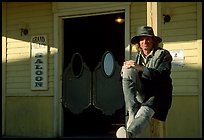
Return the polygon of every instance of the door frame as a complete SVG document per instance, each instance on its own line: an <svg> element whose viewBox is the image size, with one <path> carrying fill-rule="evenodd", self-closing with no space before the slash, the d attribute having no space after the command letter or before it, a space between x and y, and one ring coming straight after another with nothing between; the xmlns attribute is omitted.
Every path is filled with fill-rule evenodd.
<svg viewBox="0 0 204 140"><path fill-rule="evenodd" d="M63 67L62 69L63 63L63 49L64 43L63 45L64 40L63 31L63 19L68 18L80 17L87 16L98 15L116 13L120 12L124 12L125 14L125 42L124 51L126 46L128 46L130 38L130 21L129 23L130 17L130 2L115 2L111 3L107 2L100 3L98 2L94 2L96 6L85 6L80 8L68 8L70 7L65 8L64 4L60 4L56 2L52 2L52 8L54 15L54 22L53 20L54 31L53 33L55 50L54 51L54 117L53 121L54 129L54 136L59 136L59 137L63 136L63 121L62 96L62 81ZM75 5L79 4L77 1Z"/></svg>

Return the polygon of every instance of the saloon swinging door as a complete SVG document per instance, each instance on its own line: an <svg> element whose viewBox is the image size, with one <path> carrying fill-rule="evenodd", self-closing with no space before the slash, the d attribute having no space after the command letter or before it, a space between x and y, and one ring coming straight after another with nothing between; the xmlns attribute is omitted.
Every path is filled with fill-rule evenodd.
<svg viewBox="0 0 204 140"><path fill-rule="evenodd" d="M124 125L125 119L125 115L124 102L121 83L120 70L124 60L125 32L125 22L119 23L114 20L119 17L124 18L124 12L120 12L118 13L106 14L91 16L85 16L81 17L64 19L64 33L63 64L62 91L63 89L62 97L63 119L63 135L67 137L115 137L115 131L122 125Z"/></svg>

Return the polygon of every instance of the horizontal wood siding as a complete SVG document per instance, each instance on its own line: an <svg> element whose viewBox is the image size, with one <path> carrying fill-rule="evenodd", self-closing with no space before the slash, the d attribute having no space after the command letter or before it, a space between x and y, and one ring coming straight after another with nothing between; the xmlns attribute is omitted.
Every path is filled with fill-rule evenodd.
<svg viewBox="0 0 204 140"><path fill-rule="evenodd" d="M34 96L36 97L7 97L6 100L6 109L5 114L6 118L5 129L5 134L7 137L16 138L49 138L54 136L53 127L53 119L54 115L52 103L53 103L53 97L38 97Z"/></svg>
<svg viewBox="0 0 204 140"><path fill-rule="evenodd" d="M183 50L184 54L184 67L172 68L172 73L174 89L173 92L175 95L178 94L190 95L193 94L198 95L199 90L198 89L198 84L199 86L198 79L198 66L199 68L198 59L200 58L198 55L198 46L196 45L197 35L197 3L195 2L187 2L183 3L177 2L166 2L161 4L163 13L165 9L170 9L169 13L171 17L171 21L168 23L162 24L162 33L161 35L163 39L163 47L169 50L170 51L179 50ZM196 77L191 77L191 75L186 75L185 77L181 77L178 75L184 75L186 74L192 74Z"/></svg>
<svg viewBox="0 0 204 140"><path fill-rule="evenodd" d="M171 17L171 21L167 23L162 23L161 29L161 36L163 40L163 47L170 51L183 50L184 54L184 63L183 67L176 67L172 68L172 72L171 76L173 81L173 97L172 106L169 112L168 118L166 122L167 130L167 138L188 138L195 137L197 138L201 136L199 123L201 122L200 117L199 108L201 107L199 102L200 94L202 94L200 88L201 84L199 78L200 72L202 67L200 62L202 58L200 55L200 47L198 43L199 38L198 37L199 35L197 31L199 30L198 23L202 19L198 19L198 12L197 7L198 3L194 2L165 2L161 3L162 7L162 12L165 12L165 9L169 9L169 14ZM192 113L193 115L188 116Z"/></svg>
<svg viewBox="0 0 204 140"><path fill-rule="evenodd" d="M147 6L146 2L133 2L131 3L130 12L130 33L131 39L135 34L136 36L137 28L140 26L146 25L147 19L147 13L145 12L147 12L146 8L147 10Z"/></svg>
<svg viewBox="0 0 204 140"><path fill-rule="evenodd" d="M4 13L3 23L2 42L3 47L2 52L3 70L4 83L2 84L3 88L4 102L2 119L4 124L3 128L6 136L17 136L52 137L56 135L54 124L55 117L54 106L54 55L59 47L54 45L53 32L54 28L53 21L53 15L59 13L67 17L104 13L106 7L111 13L119 6L123 7L124 3L116 2L43 2L9 2L3 5L3 9L7 9ZM169 51L180 50L184 50L184 67L172 68L171 76L173 80L173 103L166 122L167 137L200 137L201 127L200 122L201 112L199 100L202 104L202 100L198 97L202 97L201 88L202 81L200 77L202 74L202 50L202 39L200 23L203 19L198 19L199 15L197 2L161 2L161 10L163 14L166 9L170 9L171 21L165 24L161 21L161 36L163 40L163 47ZM48 37L48 91L31 91L31 77L30 42L31 36L36 35L45 35ZM130 20L130 38L135 35L138 27L147 24L147 2L131 2L129 14ZM28 25L29 34L25 36L21 36L20 25L25 23ZM148 128L141 135L141 137L148 137L150 132ZM61 63L60 60L56 63Z"/></svg>
<svg viewBox="0 0 204 140"><path fill-rule="evenodd" d="M11 2L7 4L7 35L7 70L6 85L7 91L6 96L27 96L39 94L42 95L44 94L53 95L53 80L54 71L53 73L54 67L54 57L53 59L54 53L52 52L53 44L53 22L52 7L52 3L48 2ZM32 35L47 35L48 39L48 91L31 91L31 77L30 72L31 74L30 47L30 40ZM22 24L28 24L28 35L24 36L23 34L21 37L20 26Z"/></svg>
<svg viewBox="0 0 204 140"><path fill-rule="evenodd" d="M53 3L53 12L56 13L60 13L62 17L63 13L64 13L65 18L66 16L70 18L71 17L87 16L94 15L104 14L108 13L112 13L120 11L124 11L124 7L128 5L130 3L128 2L79 2L81 3L77 2L55 2L57 3ZM121 7L121 9L118 9L118 7Z"/></svg>
<svg viewBox="0 0 204 140"><path fill-rule="evenodd" d="M3 114L5 118L4 133L3 135L6 137L32 137L41 138L54 137L54 108L54 83L53 85L54 77L54 57L55 50L53 44L53 25L52 2L9 2L6 4L7 14L7 23L5 31L7 32L2 35L7 37L6 60L6 67L5 86L6 90L5 95L5 102L4 106L5 110ZM30 43L32 35L47 35L48 39L48 82L48 90L44 91L31 91L31 74ZM20 28L21 24L28 24L28 35L21 35L21 31Z"/></svg>

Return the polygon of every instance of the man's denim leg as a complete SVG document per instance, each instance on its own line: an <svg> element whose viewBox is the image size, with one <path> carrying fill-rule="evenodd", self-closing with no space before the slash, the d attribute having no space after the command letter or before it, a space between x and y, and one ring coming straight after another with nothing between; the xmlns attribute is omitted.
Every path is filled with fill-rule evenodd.
<svg viewBox="0 0 204 140"><path fill-rule="evenodd" d="M129 126L134 118L135 118L136 113L138 110L140 106L140 103L137 101L136 96L136 94L139 87L140 89L140 83L138 75L138 73L135 69L131 68L129 69L124 69L122 74L123 80L122 79L123 86L124 100L125 98L126 110L128 111L129 117L127 123L127 127L129 127Z"/></svg>
<svg viewBox="0 0 204 140"><path fill-rule="evenodd" d="M134 120L132 122L127 130L128 133L130 138L132 138L130 137L134 138L144 130L150 123L150 121L155 112L149 107L147 106L141 106L136 115L135 116Z"/></svg>

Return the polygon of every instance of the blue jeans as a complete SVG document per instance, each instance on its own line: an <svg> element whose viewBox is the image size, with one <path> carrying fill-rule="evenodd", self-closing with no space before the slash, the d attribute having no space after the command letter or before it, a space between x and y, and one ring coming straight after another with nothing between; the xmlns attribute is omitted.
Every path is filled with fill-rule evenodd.
<svg viewBox="0 0 204 140"><path fill-rule="evenodd" d="M131 133L130 134L130 137L135 137L140 133L141 133L144 128L146 128L149 123L151 119L154 114L154 112L151 108L147 106L143 106L142 104L144 100L145 95L143 95L142 83L141 82L139 77L139 73L134 69L132 68L128 68L130 69L123 69L122 74L122 83L124 96L126 108L126 112L127 111L129 115L126 128L127 128L127 132Z"/></svg>

